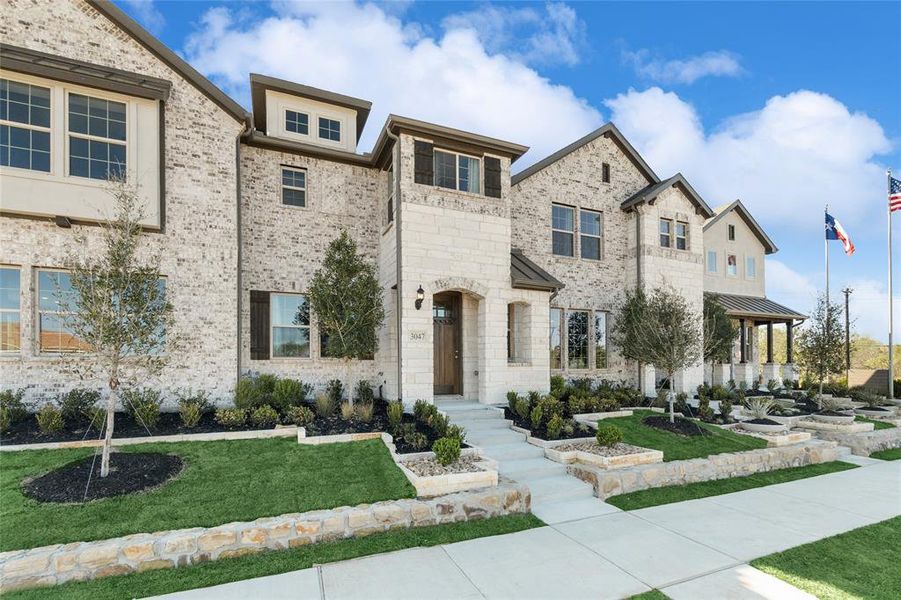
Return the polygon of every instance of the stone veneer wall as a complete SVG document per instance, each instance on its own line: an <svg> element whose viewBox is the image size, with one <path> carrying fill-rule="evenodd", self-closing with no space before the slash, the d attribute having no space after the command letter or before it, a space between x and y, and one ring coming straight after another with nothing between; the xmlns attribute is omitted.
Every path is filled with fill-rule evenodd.
<svg viewBox="0 0 901 600"><path fill-rule="evenodd" d="M217 401L229 401L237 373L237 218L235 144L243 126L122 30L81 0L53 1L5 0L0 15L0 39L13 45L165 79L172 82L171 94L165 105L165 232L146 234L147 248L162 253L162 271L167 279L167 295L175 307L175 327L184 340L159 378L146 384L165 390L169 406L174 405L170 387L204 389ZM75 386L103 386L102 378L82 381L66 368L79 360L78 356L41 355L36 345L36 268L60 268L77 234L86 236L86 252L102 247L99 227L75 225L69 230L55 226L51 217L35 220L2 216L0 220L0 263L21 268L21 352L0 358L4 388L26 388L26 399L40 401Z"/></svg>
<svg viewBox="0 0 901 600"><path fill-rule="evenodd" d="M850 434L826 431L816 431L816 437L822 439L836 442L841 445L850 448L853 455L868 456L875 452L901 447L901 428L896 427L891 429L876 430L867 432Z"/></svg>
<svg viewBox="0 0 901 600"><path fill-rule="evenodd" d="M574 464L567 467L569 472L592 485L596 496L602 499L637 491L654 488L745 476L773 470L834 461L838 459L840 454L834 442L815 441L797 445L759 449L744 452L715 454L705 458L651 464L609 471L590 466Z"/></svg>
<svg viewBox="0 0 901 600"><path fill-rule="evenodd" d="M530 493L525 485L503 482L498 487L446 495L430 499L407 499L285 515L248 522L236 522L212 528L198 528L138 534L94 542L78 542L0 553L0 571L3 591L62 583L186 565L241 556L262 551L291 548L324 541L363 536L390 530L480 519L530 511Z"/></svg>

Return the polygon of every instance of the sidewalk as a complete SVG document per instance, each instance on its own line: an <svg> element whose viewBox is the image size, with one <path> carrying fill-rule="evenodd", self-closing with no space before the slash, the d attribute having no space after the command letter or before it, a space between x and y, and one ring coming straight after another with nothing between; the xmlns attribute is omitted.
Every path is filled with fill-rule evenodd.
<svg viewBox="0 0 901 600"><path fill-rule="evenodd" d="M812 598L806 594L747 565L752 559L901 515L901 461L868 464L857 469L724 495L626 512L614 509L608 514L505 535L428 548L416 548L325 565L321 567L163 596L166 600L233 599L383 599L624 598L656 587L674 599Z"/></svg>

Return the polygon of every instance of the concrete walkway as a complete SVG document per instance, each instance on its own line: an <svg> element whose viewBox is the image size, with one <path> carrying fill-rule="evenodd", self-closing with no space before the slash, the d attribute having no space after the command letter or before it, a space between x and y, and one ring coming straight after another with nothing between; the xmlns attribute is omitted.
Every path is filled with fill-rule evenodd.
<svg viewBox="0 0 901 600"><path fill-rule="evenodd" d="M316 568L164 596L180 600L216 599L221 600L256 598L329 600L342 599L473 599L624 598L656 587L675 600L811 598L802 592L747 565L751 559L901 515L901 461L868 464L857 469L719 496L655 507L626 513L604 504L608 513L516 533L427 548L416 548L320 566Z"/></svg>

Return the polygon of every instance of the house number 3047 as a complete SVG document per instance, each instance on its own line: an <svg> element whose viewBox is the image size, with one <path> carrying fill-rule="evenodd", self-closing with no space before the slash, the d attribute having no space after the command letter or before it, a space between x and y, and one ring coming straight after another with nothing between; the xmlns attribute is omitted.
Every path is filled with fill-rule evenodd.
<svg viewBox="0 0 901 600"><path fill-rule="evenodd" d="M410 339L413 341L420 341L425 340L426 335L424 331L411 331L410 334Z"/></svg>

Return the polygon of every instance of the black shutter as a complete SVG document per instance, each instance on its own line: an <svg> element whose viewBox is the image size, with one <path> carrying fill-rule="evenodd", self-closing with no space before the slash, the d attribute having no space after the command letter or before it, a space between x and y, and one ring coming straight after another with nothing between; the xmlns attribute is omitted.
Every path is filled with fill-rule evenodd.
<svg viewBox="0 0 901 600"><path fill-rule="evenodd" d="M251 360L268 360L270 356L270 293L265 291L250 291L250 334Z"/></svg>
<svg viewBox="0 0 901 600"><path fill-rule="evenodd" d="M501 198L501 169L500 158L485 156L484 161L485 178L484 185L485 195L490 197Z"/></svg>
<svg viewBox="0 0 901 600"><path fill-rule="evenodd" d="M433 145L432 143L418 140L414 142L414 179L415 183L430 185L434 185Z"/></svg>
<svg viewBox="0 0 901 600"><path fill-rule="evenodd" d="M608 163L602 163L602 182L606 183L610 183L610 167Z"/></svg>

